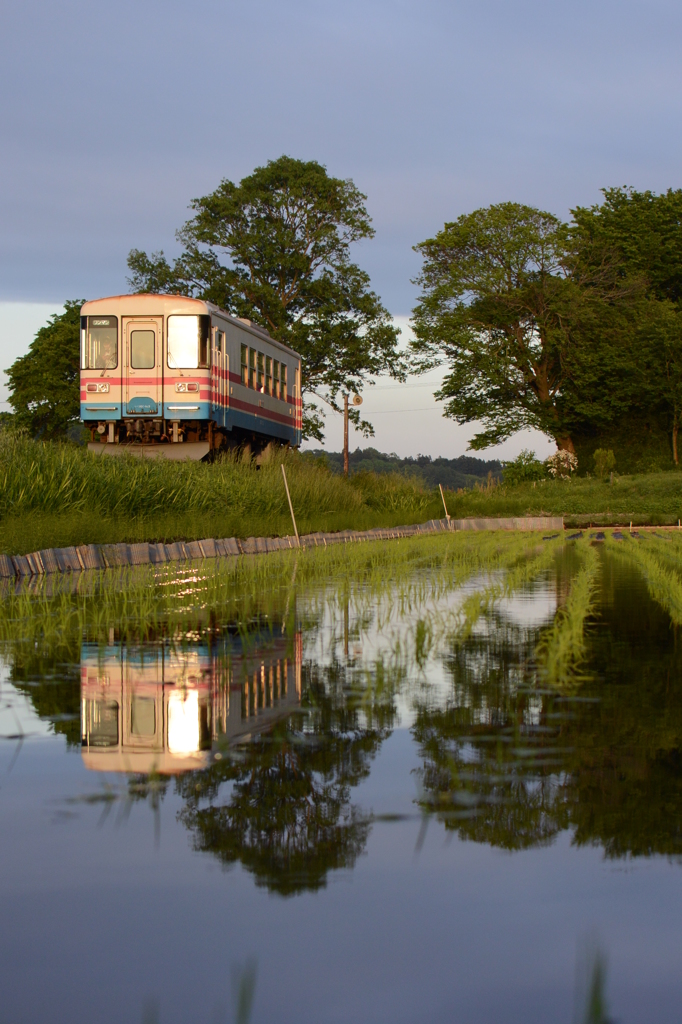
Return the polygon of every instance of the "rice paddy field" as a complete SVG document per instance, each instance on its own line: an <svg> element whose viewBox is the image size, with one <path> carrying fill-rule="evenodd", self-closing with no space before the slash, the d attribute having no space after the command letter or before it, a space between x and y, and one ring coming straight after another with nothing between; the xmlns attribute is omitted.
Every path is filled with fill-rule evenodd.
<svg viewBox="0 0 682 1024"><path fill-rule="evenodd" d="M210 537L282 536L293 532L280 466L285 465L300 533L408 525L444 515L439 491L426 489L420 482L401 475L362 473L345 480L316 459L294 452L270 451L257 461L241 452L211 464L96 456L73 445L36 442L5 430L0 433L0 551L20 555L37 549L91 543L189 540ZM446 492L447 509L452 518L539 515L564 515L567 526L676 524L682 516L682 473L670 472L601 480L585 478L511 485L491 483L474 489Z"/></svg>
<svg viewBox="0 0 682 1024"><path fill-rule="evenodd" d="M5 927L0 932L4 1017L8 1020L187 1021L416 1022L662 1021L676 1019L682 996L682 571L682 534L578 530L557 535L461 532L378 543L0 582L0 889Z"/></svg>

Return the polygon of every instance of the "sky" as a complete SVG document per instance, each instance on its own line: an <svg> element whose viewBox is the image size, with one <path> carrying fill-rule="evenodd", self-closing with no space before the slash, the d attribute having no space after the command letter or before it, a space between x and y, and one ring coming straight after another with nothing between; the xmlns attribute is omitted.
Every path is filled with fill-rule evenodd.
<svg viewBox="0 0 682 1024"><path fill-rule="evenodd" d="M334 176L351 178L365 194L377 236L357 246L354 255L400 326L405 327L419 291L412 283L421 262L411 246L435 233L445 222L478 207L507 200L528 203L567 218L571 207L599 202L601 187L626 185L658 191L681 186L682 5L664 0L541 2L518 0L334 0L192 0L118 0L114 2L3 0L0 62L0 366L7 367L28 345L38 325L67 299L92 298L126 291L126 256L131 247L177 253L175 231L187 218L190 199L212 192L223 177L237 180L281 153L322 162ZM475 428L445 421L423 379L402 389L383 381L367 396L363 412L375 416L376 447L401 454L462 455ZM508 457L524 446L551 451L542 437L525 435L488 454ZM331 416L327 444L338 450L341 428Z"/></svg>

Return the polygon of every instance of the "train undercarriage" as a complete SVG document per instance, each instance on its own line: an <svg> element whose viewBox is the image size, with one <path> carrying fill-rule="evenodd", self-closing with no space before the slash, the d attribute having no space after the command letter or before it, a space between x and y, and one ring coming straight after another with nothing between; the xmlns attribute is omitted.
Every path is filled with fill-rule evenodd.
<svg viewBox="0 0 682 1024"><path fill-rule="evenodd" d="M164 457L174 461L201 460L209 461L221 452L248 447L254 455L260 454L274 439L270 436L234 427L229 431L218 427L211 421L166 421L159 419L127 419L120 421L109 421L90 425L91 440L87 449L97 454L117 455L131 454L143 457Z"/></svg>

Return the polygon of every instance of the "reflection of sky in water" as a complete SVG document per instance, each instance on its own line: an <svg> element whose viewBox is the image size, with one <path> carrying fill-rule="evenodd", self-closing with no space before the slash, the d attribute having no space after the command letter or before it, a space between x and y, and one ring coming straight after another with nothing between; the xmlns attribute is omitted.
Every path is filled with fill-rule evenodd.
<svg viewBox="0 0 682 1024"><path fill-rule="evenodd" d="M371 612L353 616L354 596L350 598L348 656L356 671L371 672L379 660L398 675L402 658L410 669L396 687L395 700L397 715L394 727L409 729L414 724L414 694L426 695L430 706L443 706L453 698L452 674L443 659L458 624L457 615L466 599L503 578L500 574L474 576L461 586L431 602L410 609L402 606L389 595L375 606ZM508 624L524 633L536 631L552 622L557 609L556 589L553 580L544 576L511 595L497 598L492 605L495 614L481 616L473 627L474 634L484 637L501 630ZM344 654L343 609L324 602L314 630L305 635L303 659L327 667ZM420 620L434 627L435 639L423 664L417 667L413 661L414 629ZM530 706L527 711L528 721L537 721L541 709ZM474 664L475 656L470 656L470 664ZM307 607L303 598L302 611Z"/></svg>
<svg viewBox="0 0 682 1024"><path fill-rule="evenodd" d="M44 737L54 733L50 720L41 719L37 714L28 696L18 692L9 681L10 670L6 659L0 656L0 737L17 735L35 738Z"/></svg>

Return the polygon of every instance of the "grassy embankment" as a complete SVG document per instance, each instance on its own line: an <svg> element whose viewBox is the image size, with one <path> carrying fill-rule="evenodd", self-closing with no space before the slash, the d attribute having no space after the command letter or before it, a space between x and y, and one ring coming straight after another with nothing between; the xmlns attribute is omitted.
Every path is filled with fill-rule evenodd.
<svg viewBox="0 0 682 1024"><path fill-rule="evenodd" d="M0 434L0 550L11 554L71 544L155 541L209 537L286 535L293 532L280 466L284 459L299 532L363 529L419 522L442 515L439 493L425 491L419 484L399 476L359 475L348 481L294 452L281 453L257 466L255 462L226 457L214 464L99 456L69 445L42 444L8 434Z"/></svg>
<svg viewBox="0 0 682 1024"><path fill-rule="evenodd" d="M279 455L258 465L231 457L211 465L96 456L69 445L41 444L5 433L0 436L0 551L22 553L46 547L124 541L189 539L207 537L286 535L293 532L279 465L284 458L300 533L391 526L420 522L443 515L439 493L401 475L358 474L349 480L329 472L323 465L292 452ZM673 472L615 478L613 484L593 479L493 486L445 494L452 517L563 515L569 527L615 523L654 524L675 523L682 515L682 474Z"/></svg>
<svg viewBox="0 0 682 1024"><path fill-rule="evenodd" d="M539 515L564 516L566 527L578 527L616 525L653 525L676 524L682 515L682 472L672 471L626 476L614 476L613 481L579 477L568 480L547 480L510 486L504 484L462 492L446 497L450 514L455 518Z"/></svg>

